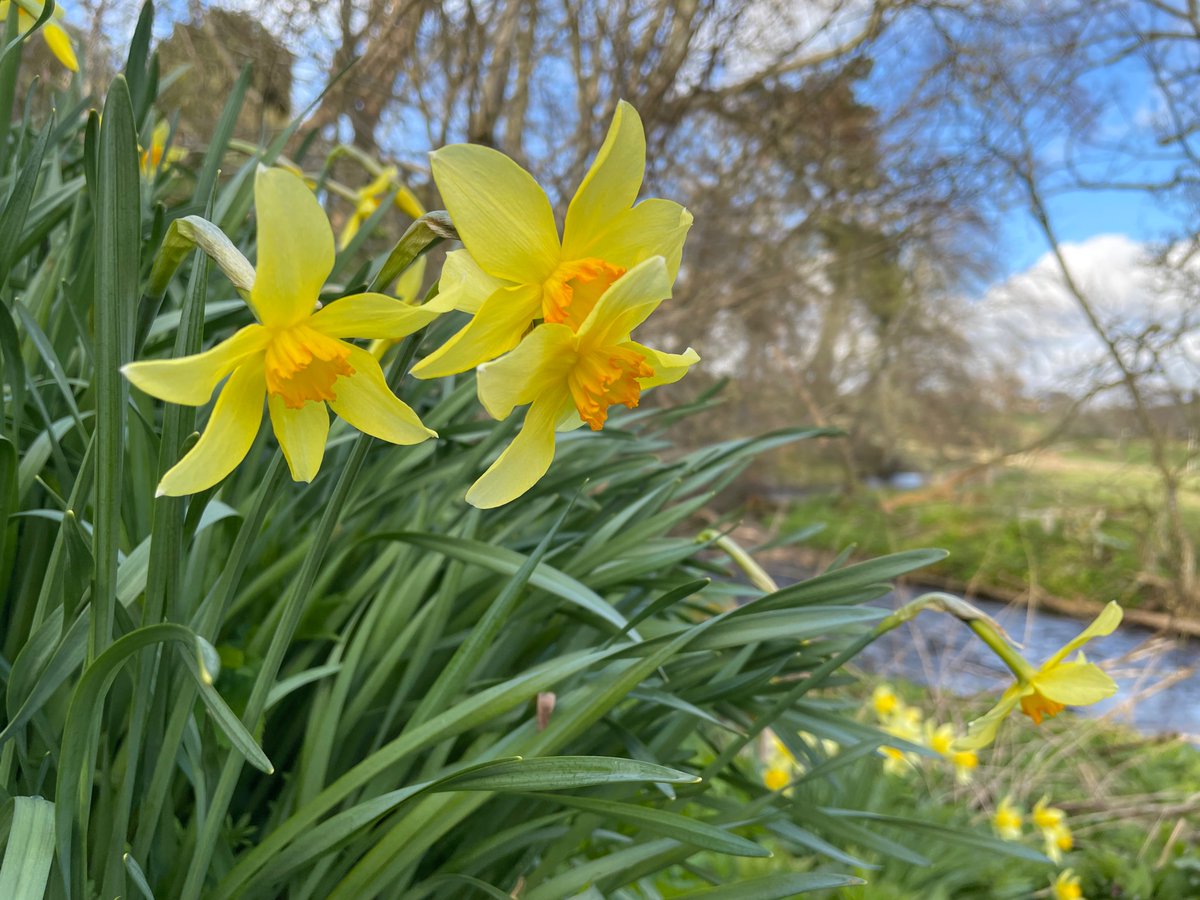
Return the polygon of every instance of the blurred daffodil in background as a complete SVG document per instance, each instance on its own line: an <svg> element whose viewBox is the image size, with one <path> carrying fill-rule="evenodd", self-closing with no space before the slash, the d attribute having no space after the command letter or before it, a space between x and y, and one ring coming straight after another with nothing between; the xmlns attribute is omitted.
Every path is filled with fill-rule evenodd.
<svg viewBox="0 0 1200 900"><path fill-rule="evenodd" d="M1031 814L1032 822L1039 830L1043 838L1046 855L1056 863L1061 862L1064 853L1070 851L1074 845L1073 835L1066 821L1066 816L1063 810L1050 805L1048 798L1043 797L1035 805Z"/></svg>
<svg viewBox="0 0 1200 900"><path fill-rule="evenodd" d="M207 403L219 382L226 378L203 434L193 448L161 478L157 494L177 496L202 491L226 477L244 458L259 431L265 398L274 430L295 481L311 481L320 468L329 428L328 407L358 430L394 444L415 444L437 435L423 425L415 412L392 393L376 360L366 350L347 342L345 338L390 339L409 334L428 324L436 312L400 302L383 294L365 293L341 298L318 310L318 296L334 262L334 237L322 207L300 178L284 170L260 168L254 185L257 220L257 264L248 302L260 322L247 326L206 352L176 360L134 362L122 369L129 381L146 393L168 402L197 406Z"/></svg>
<svg viewBox="0 0 1200 900"><path fill-rule="evenodd" d="M1024 821L1023 816L1018 808L1014 805L1009 797L1004 797L997 807L992 819L992 825L997 835L1005 840L1015 841L1021 838Z"/></svg>
<svg viewBox="0 0 1200 900"><path fill-rule="evenodd" d="M1052 889L1054 900L1084 900L1080 879L1070 868L1059 873L1053 884Z"/></svg>
<svg viewBox="0 0 1200 900"><path fill-rule="evenodd" d="M686 209L670 200L648 199L634 205L641 187L645 165L645 138L639 115L628 103L620 102L603 145L568 207L561 241L549 199L531 175L503 154L482 146L459 144L440 149L432 155L432 175L466 249L448 254L442 276L440 301L472 314L470 322L439 349L420 362L413 370L418 377L431 378L462 372L514 349L536 320L579 331L606 290L625 274L652 257L662 257L668 287L679 270L683 244L693 219Z"/></svg>
<svg viewBox="0 0 1200 900"><path fill-rule="evenodd" d="M186 157L186 150L172 145L168 150L167 145L170 135L170 124L164 120L156 125L152 132L150 146L142 150L140 158L140 164L143 177L152 178L164 164L170 166Z"/></svg>
<svg viewBox="0 0 1200 900"><path fill-rule="evenodd" d="M339 239L339 249L344 249L359 231L362 225L379 207L389 194L394 193L393 205L415 220L425 213L425 209L409 188L399 181L399 171L392 165L381 170L370 183L353 194L354 211L344 226Z"/></svg>
<svg viewBox="0 0 1200 900"><path fill-rule="evenodd" d="M970 724L968 735L957 743L959 749L978 749L992 742L1001 723L1017 706L1038 725L1045 718L1055 716L1067 706L1091 705L1111 696L1118 690L1115 682L1097 665L1088 662L1081 651L1073 660L1066 658L1091 640L1111 634L1119 624L1123 614L1119 604L1111 601L1089 626L1036 669L1019 655L990 624L984 621L975 621L969 624L1013 671L1017 681L1006 690L998 704L986 714Z"/></svg>
<svg viewBox="0 0 1200 900"><path fill-rule="evenodd" d="M55 21L63 18L65 14L61 6L56 4L50 20L41 28L41 33L49 49L64 67L73 72L79 72L79 67L72 40L64 28ZM18 27L23 33L32 28L44 10L44 4L35 0L16 0L18 8ZM0 21L6 21L9 15L12 0L0 0Z"/></svg>
<svg viewBox="0 0 1200 900"><path fill-rule="evenodd" d="M466 500L480 509L506 504L531 488L547 472L554 455L556 431L573 428L585 422L594 430L602 428L611 405L637 406L642 391L679 380L700 357L691 349L681 354L664 353L631 340L630 335L671 292L672 273L665 259L655 256L634 267L598 297L577 329L562 323L546 323L534 329L513 352L478 368L478 395L484 407L495 419L506 419L517 406L530 405L522 427L514 441L470 488Z"/></svg>
<svg viewBox="0 0 1200 900"><path fill-rule="evenodd" d="M762 776L764 785L771 791L781 791L788 787L802 771L795 757L787 747L771 729L765 729L763 733L765 748Z"/></svg>

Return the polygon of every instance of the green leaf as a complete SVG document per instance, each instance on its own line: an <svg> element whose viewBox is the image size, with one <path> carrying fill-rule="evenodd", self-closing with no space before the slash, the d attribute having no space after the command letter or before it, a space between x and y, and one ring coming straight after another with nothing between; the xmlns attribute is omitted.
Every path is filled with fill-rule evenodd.
<svg viewBox="0 0 1200 900"><path fill-rule="evenodd" d="M121 538L121 510L125 440L124 416L127 391L120 369L131 353L137 306L140 240L140 176L132 105L125 81L120 75L112 82L106 99L100 133L95 238L96 298L95 302L96 492L94 516L95 570L88 658L94 659L112 640L119 546Z"/></svg>
<svg viewBox="0 0 1200 900"><path fill-rule="evenodd" d="M45 154L47 143L53 124L53 117L49 117L38 138L26 159L0 212L0 289L6 284L14 261L19 238L23 230Z"/></svg>
<svg viewBox="0 0 1200 900"><path fill-rule="evenodd" d="M764 847L714 825L677 813L651 807L596 798L533 794L533 796L566 806L598 814L606 819L629 822L661 836L673 838L700 848L737 856L754 857L770 857L771 853Z"/></svg>
<svg viewBox="0 0 1200 900"><path fill-rule="evenodd" d="M563 790L617 783L658 782L681 784L691 784L700 781L696 776L662 766L635 760L607 757L579 756L562 756L516 760L448 780L437 787L436 791L524 791Z"/></svg>
<svg viewBox="0 0 1200 900"><path fill-rule="evenodd" d="M515 575L526 560L525 555L503 547L496 547L480 541L449 535L439 535L415 532L389 532L372 536L372 540L392 540L401 541L509 576ZM609 623L619 632L627 625L625 618L605 600L585 585L542 562L534 570L529 580L534 585L576 605Z"/></svg>
<svg viewBox="0 0 1200 900"><path fill-rule="evenodd" d="M822 808L822 812L832 817L885 823L910 831L914 830L952 844L982 851L988 854L1009 856L1046 865L1050 860L1042 853L1015 841L1008 841L969 829L951 828L913 818L897 816L862 810Z"/></svg>
<svg viewBox="0 0 1200 900"><path fill-rule="evenodd" d="M933 564L949 556L946 551L937 549L922 549L902 552L828 572L762 597L742 607L738 614L748 614L761 610L790 606L814 604L837 599L844 593L869 585L890 580L907 573Z"/></svg>
<svg viewBox="0 0 1200 900"><path fill-rule="evenodd" d="M40 900L44 897L54 852L55 826L55 805L40 797L15 797L14 811L2 865L0 865L0 896L8 900Z"/></svg>
<svg viewBox="0 0 1200 900"><path fill-rule="evenodd" d="M57 778L56 796L59 801L56 808L58 856L68 896L83 896L82 883L87 873L85 852L80 836L87 833L91 804L92 769L86 763L94 752L105 698L111 685L123 667L143 648L168 641L182 642L187 649L184 656L211 714L237 748L253 765L268 773L274 768L249 734L206 682L198 669L196 637L188 628L172 623L163 623L139 628L117 640L86 668L73 694L65 722Z"/></svg>
<svg viewBox="0 0 1200 900"><path fill-rule="evenodd" d="M851 876L822 873L777 873L763 877L738 881L734 883L679 895L679 900L694 898L706 900L785 900L798 894L864 884L864 880Z"/></svg>

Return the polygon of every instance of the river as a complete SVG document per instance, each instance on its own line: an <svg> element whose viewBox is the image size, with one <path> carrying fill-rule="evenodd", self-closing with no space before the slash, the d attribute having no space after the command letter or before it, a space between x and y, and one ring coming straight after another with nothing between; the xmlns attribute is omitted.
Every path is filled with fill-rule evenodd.
<svg viewBox="0 0 1200 900"><path fill-rule="evenodd" d="M1200 745L1200 641L1166 638L1138 625L1122 625L1113 635L1089 643L1085 649L1088 660L1100 664L1121 687L1115 698L1077 710L1081 714L1110 717L1151 735L1177 734ZM998 694L1012 681L1007 669L975 635L959 622L944 613L926 612L875 642L859 658L860 665L883 678L901 677L960 695L970 695L985 691ZM1019 646L1024 656L1036 665L1058 650L1085 627L1087 623L1046 610L977 599L970 602L996 619ZM876 603L893 607L923 593L924 589L906 586Z"/></svg>

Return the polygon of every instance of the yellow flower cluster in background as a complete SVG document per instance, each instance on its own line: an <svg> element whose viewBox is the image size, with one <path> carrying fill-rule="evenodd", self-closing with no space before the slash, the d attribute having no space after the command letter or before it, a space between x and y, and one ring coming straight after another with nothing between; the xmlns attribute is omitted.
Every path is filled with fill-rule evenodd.
<svg viewBox="0 0 1200 900"><path fill-rule="evenodd" d="M762 733L759 753L763 785L772 791L788 791L790 785L807 771L807 767L799 761L787 746L772 729L766 728ZM799 741L811 748L818 748L826 759L838 754L840 747L836 742L828 739L820 739L808 732L802 732L796 736Z"/></svg>
<svg viewBox="0 0 1200 900"><path fill-rule="evenodd" d="M926 721L920 709L904 703L889 684L878 684L874 690L871 701L871 708L883 731L910 744L927 747L952 765L958 784L969 783L978 764L978 757L974 751L957 749L958 734L950 723L939 724L933 721ZM899 775L914 770L922 758L917 752L882 745L879 752L885 757L884 768L889 774Z"/></svg>
<svg viewBox="0 0 1200 900"><path fill-rule="evenodd" d="M1051 805L1048 797L1042 797L1034 806L1028 817L1034 831L1041 840L1044 854L1057 864L1061 864L1065 854L1074 848L1074 837L1063 810ZM1019 841L1023 839L1026 816L1013 802L1011 797L1005 796L997 806L992 818L993 829L1000 838L1010 841ZM1082 898L1078 882L1069 869L1062 872L1055 884L1056 896ZM1060 886L1065 893L1058 893Z"/></svg>

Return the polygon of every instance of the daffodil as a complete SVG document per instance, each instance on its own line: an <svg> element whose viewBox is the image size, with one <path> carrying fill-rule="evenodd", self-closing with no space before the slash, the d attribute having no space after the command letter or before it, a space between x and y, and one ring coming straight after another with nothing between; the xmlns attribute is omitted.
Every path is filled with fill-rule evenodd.
<svg viewBox="0 0 1200 900"><path fill-rule="evenodd" d="M1043 797L1035 806L1031 815L1033 823L1042 834L1046 855L1056 863L1061 862L1063 853L1073 848L1073 835L1067 823L1064 811L1058 808L1050 806L1047 798Z"/></svg>
<svg viewBox="0 0 1200 900"><path fill-rule="evenodd" d="M42 36L54 56L68 69L73 72L79 72L79 67L72 40L64 28L53 20L61 20L65 14L61 6L56 4L50 19L41 29ZM36 0L17 0L18 10L18 26L21 32L27 32L42 14L45 4ZM0 0L0 21L6 21L10 11L10 0Z"/></svg>
<svg viewBox="0 0 1200 900"><path fill-rule="evenodd" d="M640 119L630 104L620 102L606 138L568 208L560 241L552 206L543 190L525 170L496 150L474 145L451 145L432 154L432 174L465 249L448 254L441 281L441 300L474 315L468 324L440 348L413 368L417 377L432 378L465 371L514 349L533 323L538 320L579 330L602 294L623 275L652 257L663 257L669 285L679 270L683 244L693 217L680 205L663 199L648 199L634 205L641 187L645 163L645 139Z"/></svg>
<svg viewBox="0 0 1200 900"><path fill-rule="evenodd" d="M924 734L922 726L923 713L918 709L898 701L883 718L883 731L912 744L924 744ZM919 758L915 752L902 750L891 746L881 746L878 751L885 757L883 769L889 774L896 775L906 774L914 769Z"/></svg>
<svg viewBox="0 0 1200 900"><path fill-rule="evenodd" d="M1048 659L1036 670L1022 658L986 623L972 622L971 626L1001 657L1016 675L1016 682L1006 690L998 704L986 714L970 724L968 735L957 743L959 749L976 749L991 744L1001 723L1017 706L1038 725L1045 718L1055 716L1067 706L1091 705L1113 695L1117 689L1115 682L1095 664L1087 662L1082 652L1069 661L1068 656L1093 639L1111 634L1122 620L1122 608L1112 601L1085 630Z"/></svg>
<svg viewBox="0 0 1200 900"><path fill-rule="evenodd" d="M173 146L167 151L166 144L170 134L170 127L168 122L163 120L156 125L152 132L150 146L142 151L140 159L142 175L148 178L152 178L164 162L169 166L186 157L186 151L181 148Z"/></svg>
<svg viewBox="0 0 1200 900"><path fill-rule="evenodd" d="M762 777L764 785L771 791L786 791L793 781L803 773L804 768L785 744L769 727L763 731L760 755L763 764Z"/></svg>
<svg viewBox="0 0 1200 900"><path fill-rule="evenodd" d="M877 717L884 720L895 711L900 704L899 699L890 685L886 684L880 684L875 687L872 696L872 706Z"/></svg>
<svg viewBox="0 0 1200 900"><path fill-rule="evenodd" d="M283 170L260 168L256 176L257 262L249 303L258 320L206 352L176 360L135 362L123 368L126 378L143 391L168 402L197 406L207 403L219 382L226 378L203 434L193 448L161 478L157 494L177 496L204 490L226 477L244 458L259 431L265 398L275 433L295 481L311 481L321 465L329 427L328 407L358 430L395 444L414 444L435 436L409 407L392 393L376 360L365 349L347 342L346 338L392 338L415 332L437 314L381 294L367 293L341 298L318 310L318 295L334 263L334 236L320 204L299 178Z"/></svg>
<svg viewBox="0 0 1200 900"><path fill-rule="evenodd" d="M1022 834L1023 818L1020 812L1011 802L1010 797L1005 797L998 806L993 816L992 825L998 836L1005 840L1019 840Z"/></svg>
<svg viewBox="0 0 1200 900"><path fill-rule="evenodd" d="M973 777L974 771L978 768L979 762L977 754L971 750L955 750L950 755L950 759L954 768L957 784L964 785L970 783Z"/></svg>
<svg viewBox="0 0 1200 900"><path fill-rule="evenodd" d="M1054 900L1084 900L1080 879L1075 875L1071 869L1061 871L1053 883L1052 888Z"/></svg>
<svg viewBox="0 0 1200 900"><path fill-rule="evenodd" d="M354 197L355 209L342 231L338 247L344 249L358 232L362 225L377 209L389 192L395 191L394 205L415 220L425 213L424 208L411 190L399 182L399 173L395 167L387 167L369 184L355 193Z"/></svg>
<svg viewBox="0 0 1200 900"><path fill-rule="evenodd" d="M556 430L573 428L585 422L595 431L604 426L610 405L637 407L642 390L679 380L700 357L690 348L683 354L664 353L631 340L630 335L670 293L671 278L666 260L654 257L632 268L598 298L577 330L563 323L540 324L511 353L478 368L478 395L487 412L499 420L507 418L518 405L530 404L522 428L512 443L467 492L468 503L487 509L507 503L530 489L546 472L554 456Z"/></svg>

